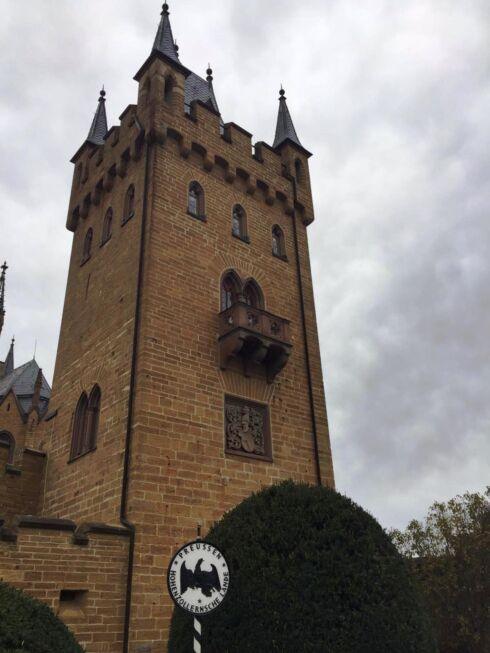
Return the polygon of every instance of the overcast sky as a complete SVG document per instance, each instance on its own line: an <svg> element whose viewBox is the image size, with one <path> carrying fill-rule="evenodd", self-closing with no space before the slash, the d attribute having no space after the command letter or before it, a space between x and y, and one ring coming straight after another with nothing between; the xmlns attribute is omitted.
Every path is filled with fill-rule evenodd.
<svg viewBox="0 0 490 653"><path fill-rule="evenodd" d="M225 121L234 121L253 133L255 140L273 141L279 85L283 82L300 140L315 154L310 163L317 219L309 232L337 487L375 515L385 527L405 526L412 517L422 517L433 500L444 500L467 490L481 491L490 480L490 270L490 4L489 0L176 0L171 3L171 21L183 64L202 75L211 61L218 101ZM15 333L17 364L31 358L37 338L37 360L52 379L72 235L64 229L72 171L69 161L87 134L102 84L106 86L110 125L136 97L137 87L132 78L149 53L158 24L160 4L157 0L0 0L1 65L0 70L0 258L8 260L7 316L0 342L0 358L6 356L10 337Z"/></svg>

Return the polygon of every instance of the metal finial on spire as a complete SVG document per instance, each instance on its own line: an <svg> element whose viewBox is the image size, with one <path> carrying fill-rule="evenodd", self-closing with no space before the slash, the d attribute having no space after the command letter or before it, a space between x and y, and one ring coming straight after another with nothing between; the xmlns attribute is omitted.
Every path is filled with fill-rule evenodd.
<svg viewBox="0 0 490 653"><path fill-rule="evenodd" d="M280 98L278 99L286 99L285 96L285 91L282 84L281 83L280 92L279 90Z"/></svg>
<svg viewBox="0 0 490 653"><path fill-rule="evenodd" d="M162 7L162 10L161 15L164 16L168 16L170 12L169 11L169 6L167 2L165 2Z"/></svg>
<svg viewBox="0 0 490 653"><path fill-rule="evenodd" d="M208 83L212 83L213 79L213 71L211 68L210 64L208 62L208 68L206 72L207 76L206 80L207 78Z"/></svg>

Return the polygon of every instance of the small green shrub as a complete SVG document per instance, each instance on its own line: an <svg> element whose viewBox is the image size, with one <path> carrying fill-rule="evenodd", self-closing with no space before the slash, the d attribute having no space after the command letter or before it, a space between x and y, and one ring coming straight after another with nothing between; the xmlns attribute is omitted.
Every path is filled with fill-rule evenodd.
<svg viewBox="0 0 490 653"><path fill-rule="evenodd" d="M373 518L353 502L330 489L287 482L252 496L226 515L210 532L206 540L220 548L228 561L231 577L229 595L221 608L203 619L203 650L209 653L275 652L288 653L432 653L436 650L429 621L403 560L382 528ZM170 653L186 653L192 649L192 617L177 609L173 616L169 647Z"/></svg>
<svg viewBox="0 0 490 653"><path fill-rule="evenodd" d="M70 631L54 614L50 608L20 591L0 582L0 653L83 653L83 649L79 646Z"/></svg>

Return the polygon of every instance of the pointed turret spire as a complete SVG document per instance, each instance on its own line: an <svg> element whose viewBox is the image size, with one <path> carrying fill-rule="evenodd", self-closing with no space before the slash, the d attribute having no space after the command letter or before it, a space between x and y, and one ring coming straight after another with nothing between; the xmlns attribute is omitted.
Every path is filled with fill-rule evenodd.
<svg viewBox="0 0 490 653"><path fill-rule="evenodd" d="M6 359L4 365L3 372L3 376L6 377L14 371L14 345L16 339L12 338L10 348Z"/></svg>
<svg viewBox="0 0 490 653"><path fill-rule="evenodd" d="M166 1L163 5L161 15L161 19L154 43L153 47L153 51L158 51L179 63L178 47L176 42L173 37L169 16L169 7Z"/></svg>
<svg viewBox="0 0 490 653"><path fill-rule="evenodd" d="M5 261L4 264L0 268L1 272L0 279L0 336L2 331L4 322L5 312L5 289L6 271L8 267Z"/></svg>
<svg viewBox="0 0 490 653"><path fill-rule="evenodd" d="M101 89L97 108L87 139L87 141L95 145L103 145L105 136L107 135L108 128L105 104L105 99L106 93L104 88Z"/></svg>
<svg viewBox="0 0 490 653"><path fill-rule="evenodd" d="M220 113L213 86L213 72L208 62L208 68L206 72L207 75L206 80L208 84L209 94L209 100L207 101L211 103L213 109L218 113Z"/></svg>
<svg viewBox="0 0 490 653"><path fill-rule="evenodd" d="M279 110L276 131L273 147L277 147L287 140L291 141L303 149L298 137L286 102L285 92L281 85L279 104Z"/></svg>

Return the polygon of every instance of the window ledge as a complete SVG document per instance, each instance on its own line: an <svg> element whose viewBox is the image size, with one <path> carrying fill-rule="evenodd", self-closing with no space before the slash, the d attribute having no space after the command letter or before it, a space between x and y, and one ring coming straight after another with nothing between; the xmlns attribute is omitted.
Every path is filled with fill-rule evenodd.
<svg viewBox="0 0 490 653"><path fill-rule="evenodd" d="M250 454L245 452L237 451L236 452L226 448L225 453L226 457L234 458L238 458L245 459L251 462L257 461L270 464L273 463L273 457L268 455L264 455Z"/></svg>
<svg viewBox="0 0 490 653"><path fill-rule="evenodd" d="M121 221L121 226L123 226L128 222L134 217L135 213L134 211L131 211L128 216L123 217Z"/></svg>
<svg viewBox="0 0 490 653"><path fill-rule="evenodd" d="M238 240L239 240L246 244L250 244L251 241L250 240L249 236L245 236L237 235L232 232L232 236Z"/></svg>
<svg viewBox="0 0 490 653"><path fill-rule="evenodd" d="M277 254L273 252L272 253L274 257L279 259L285 262L288 262L288 259L287 255L283 254Z"/></svg>
<svg viewBox="0 0 490 653"><path fill-rule="evenodd" d="M100 248L104 247L111 239L112 237L112 233L111 235L100 243Z"/></svg>
<svg viewBox="0 0 490 653"><path fill-rule="evenodd" d="M205 215L197 215L188 210L187 211L187 215L188 215L194 219L198 220L202 222L207 222L207 216Z"/></svg>
<svg viewBox="0 0 490 653"><path fill-rule="evenodd" d="M89 256L87 257L82 259L81 264L80 262L80 267L83 267L91 258L91 256Z"/></svg>
<svg viewBox="0 0 490 653"><path fill-rule="evenodd" d="M97 447L96 446L82 453L75 457L69 459L67 464L72 464L76 462L82 458L96 451Z"/></svg>

